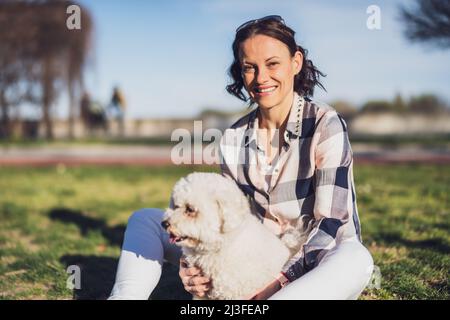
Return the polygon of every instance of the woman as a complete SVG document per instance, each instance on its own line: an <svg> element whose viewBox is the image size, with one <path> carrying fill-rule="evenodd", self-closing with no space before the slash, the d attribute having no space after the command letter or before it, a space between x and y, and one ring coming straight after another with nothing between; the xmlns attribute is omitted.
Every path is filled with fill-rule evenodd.
<svg viewBox="0 0 450 320"><path fill-rule="evenodd" d="M293 30L289 28L280 16L270 16L247 22L237 29L233 45L234 61L229 70L233 81L226 90L243 101L249 100L258 107L235 123L225 134L220 143L222 174L235 181L249 198L255 213L266 226L276 234L281 234L286 227L295 226L300 217L312 226L308 239L302 249L288 261L276 279L254 295L252 299L356 299L369 282L373 266L372 256L361 243L360 230L353 179L353 160L345 122L334 109L324 104L318 104L309 99L317 85L321 87L319 80L320 73L306 56L306 50L296 44ZM187 266L181 255L179 248L168 243L168 237L160 225L162 211L155 209L144 209L133 214L129 221L113 290L110 298L147 298L159 281L163 258L175 264L180 262L180 276L186 290L194 295L202 296L214 284L194 266ZM243 92L243 88L248 94L248 99Z"/></svg>

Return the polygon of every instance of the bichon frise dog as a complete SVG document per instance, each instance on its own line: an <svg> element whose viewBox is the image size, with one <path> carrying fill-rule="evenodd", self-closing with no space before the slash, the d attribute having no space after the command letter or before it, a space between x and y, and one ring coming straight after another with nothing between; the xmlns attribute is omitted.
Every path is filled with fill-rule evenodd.
<svg viewBox="0 0 450 320"><path fill-rule="evenodd" d="M271 232L252 214L248 200L239 188L236 183L216 173L193 173L178 181L174 187L169 207L166 211L162 224L170 236L170 242L181 246L187 262L200 268L204 275L212 279L212 288L206 294L206 299L244 299L271 282L279 273L293 252L299 249L306 239L305 234L292 229L283 235L283 241Z"/></svg>

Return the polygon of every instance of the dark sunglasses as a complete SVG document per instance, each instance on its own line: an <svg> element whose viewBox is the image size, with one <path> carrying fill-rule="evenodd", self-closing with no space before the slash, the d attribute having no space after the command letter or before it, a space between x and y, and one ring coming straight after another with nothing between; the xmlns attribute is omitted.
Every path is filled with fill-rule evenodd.
<svg viewBox="0 0 450 320"><path fill-rule="evenodd" d="M248 21L241 25L236 29L236 33L249 26L260 22L269 20L273 20L283 23L281 24L285 24L285 22L281 16L277 15L271 15L261 18Z"/></svg>

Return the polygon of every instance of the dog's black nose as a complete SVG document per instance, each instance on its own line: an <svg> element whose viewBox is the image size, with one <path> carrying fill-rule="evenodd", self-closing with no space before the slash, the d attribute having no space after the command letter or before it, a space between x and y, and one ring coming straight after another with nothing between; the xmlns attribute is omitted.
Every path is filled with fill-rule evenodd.
<svg viewBox="0 0 450 320"><path fill-rule="evenodd" d="M170 225L170 224L167 220L163 220L161 223L161 226L165 229L167 229Z"/></svg>

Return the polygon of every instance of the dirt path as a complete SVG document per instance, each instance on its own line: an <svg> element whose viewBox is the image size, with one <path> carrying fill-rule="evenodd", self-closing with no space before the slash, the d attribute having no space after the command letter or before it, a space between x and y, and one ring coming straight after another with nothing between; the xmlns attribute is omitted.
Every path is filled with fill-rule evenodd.
<svg viewBox="0 0 450 320"><path fill-rule="evenodd" d="M61 164L68 166L89 165L141 165L145 166L166 165L174 164L171 160L171 147L163 146L94 146L46 147L0 147L0 166L51 166ZM380 147L363 145L354 145L353 148L355 164L378 164L411 163L450 164L450 150L434 150L422 149L414 147L403 147L399 149L388 149ZM213 162L213 158L209 158L209 162Z"/></svg>

